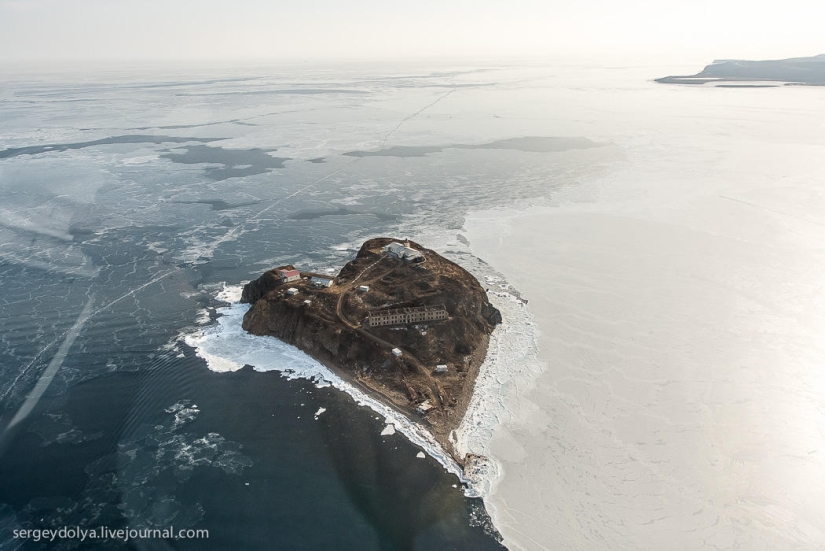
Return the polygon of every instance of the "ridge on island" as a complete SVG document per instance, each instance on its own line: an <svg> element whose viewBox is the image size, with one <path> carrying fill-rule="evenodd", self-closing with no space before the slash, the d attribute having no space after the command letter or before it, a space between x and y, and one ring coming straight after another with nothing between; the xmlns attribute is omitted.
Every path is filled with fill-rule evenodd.
<svg viewBox="0 0 825 551"><path fill-rule="evenodd" d="M252 305L243 318L243 329L255 335L269 335L296 346L346 379L357 384L387 404L426 426L446 451L463 464L449 441L449 434L460 424L472 395L475 379L485 356L490 334L501 319L501 313L491 305L484 289L471 274L456 264L417 243L386 238L376 238L365 241L354 260L346 264L336 276L297 271L293 265L277 267L244 286L241 301Z"/></svg>
<svg viewBox="0 0 825 551"><path fill-rule="evenodd" d="M763 61L733 60L717 60L693 76L671 76L655 79L660 83L701 85L710 84L719 87L771 87L783 85L825 85L825 53L817 56Z"/></svg>

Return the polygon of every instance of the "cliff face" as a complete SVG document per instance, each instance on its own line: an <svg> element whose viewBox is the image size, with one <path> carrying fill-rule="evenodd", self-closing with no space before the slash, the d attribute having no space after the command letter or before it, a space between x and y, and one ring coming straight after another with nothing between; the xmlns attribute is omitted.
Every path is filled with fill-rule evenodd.
<svg viewBox="0 0 825 551"><path fill-rule="evenodd" d="M256 280L245 285L242 292L241 301L243 303L253 304L272 290L281 285L281 281L276 271L278 269L295 269L290 265L271 270L265 273Z"/></svg>
<svg viewBox="0 0 825 551"><path fill-rule="evenodd" d="M698 74L687 76L669 76L655 80L661 83L690 84L702 85L708 83L746 83L752 81L803 84L820 86L825 85L825 54L817 56L776 60L755 61L747 60L719 60L707 66Z"/></svg>
<svg viewBox="0 0 825 551"><path fill-rule="evenodd" d="M415 408L433 406L422 419L445 444L447 433L458 425L471 395L476 374L485 354L489 335L502 316L490 303L484 290L474 277L456 264L415 243L409 243L409 248L419 252L423 261L412 262L396 258L383 249L395 240L380 238L366 241L354 260L341 270L331 288L313 287L305 273L300 281L281 283L275 271L270 271L245 286L241 301L253 304L244 318L243 328L253 334L274 336L299 348L344 376L379 394L389 403L415 417ZM419 307L447 311L447 319L389 326L369 327L368 313ZM447 365L447 372L435 373L436 365ZM297 290L293 295L286 291L291 288Z"/></svg>
<svg viewBox="0 0 825 551"><path fill-rule="evenodd" d="M359 334L347 327L341 327L332 319L306 307L294 305L286 301L265 299L257 301L244 317L243 326L246 331L258 335L269 335L294 345L325 364L343 368L353 369L355 361L361 358L359 341L364 340Z"/></svg>

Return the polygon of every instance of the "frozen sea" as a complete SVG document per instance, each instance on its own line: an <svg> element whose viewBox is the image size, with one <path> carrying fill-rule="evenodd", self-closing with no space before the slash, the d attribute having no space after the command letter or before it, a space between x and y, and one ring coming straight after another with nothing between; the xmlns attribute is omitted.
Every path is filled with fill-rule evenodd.
<svg viewBox="0 0 825 551"><path fill-rule="evenodd" d="M824 466L822 393L823 257L824 95L816 88L712 89L658 85L650 79L691 67L480 61L473 64L375 64L5 70L0 95L0 365L0 548L41 548L12 538L13 529L70 525L208 528L209 540L174 542L175 548L326 549L625 549L742 548L815 549L823 543ZM482 280L506 319L494 336L472 408L455 439L462 450L490 455L490 467L478 481L462 480L453 464L421 433L357 394L311 360L272 339L252 339L238 330L237 286L276 265L290 263L312 271L339 270L365 239L380 235L408 236L458 261ZM168 548L166 541L130 542L134 548ZM61 540L56 549L89 548L88 544Z"/></svg>

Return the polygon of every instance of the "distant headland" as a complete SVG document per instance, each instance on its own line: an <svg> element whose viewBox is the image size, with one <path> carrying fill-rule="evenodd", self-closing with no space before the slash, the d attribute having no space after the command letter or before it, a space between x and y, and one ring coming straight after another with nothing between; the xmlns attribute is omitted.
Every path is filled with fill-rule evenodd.
<svg viewBox="0 0 825 551"><path fill-rule="evenodd" d="M279 266L244 286L241 301L252 305L244 316L243 328L252 334L274 336L299 348L350 381L356 383L392 407L427 426L439 443L462 465L465 458L457 457L448 436L460 423L471 398L476 377L485 356L490 334L501 319L501 313L490 304L485 291L476 279L463 268L414 242L387 238L375 238L365 242L355 257L335 275L300 271L291 265Z"/></svg>
<svg viewBox="0 0 825 551"><path fill-rule="evenodd" d="M740 60L717 60L693 76L669 76L657 79L658 83L701 85L709 84L718 87L771 87L793 85L825 86L825 53L812 57L804 57L779 60L754 61Z"/></svg>

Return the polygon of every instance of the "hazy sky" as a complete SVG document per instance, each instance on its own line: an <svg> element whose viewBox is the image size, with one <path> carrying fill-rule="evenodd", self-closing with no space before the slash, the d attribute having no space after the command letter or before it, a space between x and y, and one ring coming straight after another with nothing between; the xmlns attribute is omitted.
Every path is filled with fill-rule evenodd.
<svg viewBox="0 0 825 551"><path fill-rule="evenodd" d="M614 56L648 54L714 57L774 58L825 53L825 2L793 0L781 2L726 0L437 0L290 0L0 0L0 62L39 59L283 59L529 55L553 56L609 54Z"/></svg>

